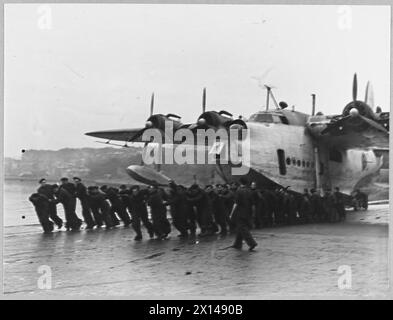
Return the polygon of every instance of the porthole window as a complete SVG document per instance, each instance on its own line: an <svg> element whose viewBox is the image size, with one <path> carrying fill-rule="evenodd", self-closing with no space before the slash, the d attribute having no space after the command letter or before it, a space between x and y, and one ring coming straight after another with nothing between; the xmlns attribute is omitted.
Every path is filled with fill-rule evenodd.
<svg viewBox="0 0 393 320"><path fill-rule="evenodd" d="M301 167L299 166L301 166L301 161L299 160L297 160L297 166Z"/></svg>
<svg viewBox="0 0 393 320"><path fill-rule="evenodd" d="M287 166L288 165L290 165L291 164L291 160L288 156L286 159Z"/></svg>
<svg viewBox="0 0 393 320"><path fill-rule="evenodd" d="M296 159L294 158L292 158L292 164L295 165L296 165Z"/></svg>
<svg viewBox="0 0 393 320"><path fill-rule="evenodd" d="M311 167L310 166L310 162L308 160L306 163L307 168Z"/></svg>

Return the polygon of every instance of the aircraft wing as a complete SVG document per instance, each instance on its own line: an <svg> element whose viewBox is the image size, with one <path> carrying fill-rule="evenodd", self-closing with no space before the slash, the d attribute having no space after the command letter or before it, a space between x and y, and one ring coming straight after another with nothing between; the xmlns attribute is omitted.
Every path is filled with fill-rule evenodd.
<svg viewBox="0 0 393 320"><path fill-rule="evenodd" d="M328 145L343 149L362 148L374 147L377 148L389 148L389 132L383 125L372 119L359 115L353 116L349 115L338 119L332 119L321 132L320 138Z"/></svg>
<svg viewBox="0 0 393 320"><path fill-rule="evenodd" d="M112 130L98 131L85 133L86 135L99 138L110 140L129 142L142 142L141 139L144 128L137 128L133 129L120 129Z"/></svg>

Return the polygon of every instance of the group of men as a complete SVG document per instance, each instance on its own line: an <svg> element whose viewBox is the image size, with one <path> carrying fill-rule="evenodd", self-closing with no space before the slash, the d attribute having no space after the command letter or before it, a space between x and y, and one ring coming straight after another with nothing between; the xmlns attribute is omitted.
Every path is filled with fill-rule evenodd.
<svg viewBox="0 0 393 320"><path fill-rule="evenodd" d="M80 230L83 222L76 213L77 198L80 203L85 229L99 228L104 227L108 229L118 226L122 222L125 227L132 226L136 234L135 241L142 241L142 223L151 238L165 239L171 231L171 225L167 217L169 211L173 226L179 231L179 238L195 237L198 228L200 237L218 234L224 236L229 232L237 234L233 247L241 248L244 240L252 251L257 244L250 233L251 228L260 228L278 225L329 221L331 222L345 219L344 201L337 187L334 193L327 190L322 198L315 189L307 190L300 196L283 187L275 190L259 189L254 181L250 186L245 178L241 178L239 183L209 185L204 188L195 183L190 188L171 182L165 188L154 186L147 188L141 188L137 185L129 187L122 185L118 188L105 186L85 186L79 177L74 177L72 183L66 178L60 179L60 184L48 184L46 179L41 179L39 189L28 198L34 205L44 232L52 232L55 224L59 229L63 227L63 220L57 215L57 204L63 204L65 216L65 226L67 230Z"/></svg>

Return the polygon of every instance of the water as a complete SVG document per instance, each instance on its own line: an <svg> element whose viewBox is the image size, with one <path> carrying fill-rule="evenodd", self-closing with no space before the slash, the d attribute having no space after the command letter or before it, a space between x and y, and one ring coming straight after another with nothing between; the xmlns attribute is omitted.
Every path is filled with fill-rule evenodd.
<svg viewBox="0 0 393 320"><path fill-rule="evenodd" d="M32 204L28 199L31 194L35 192L39 186L35 181L4 180L4 199L3 222L4 226L13 226L28 225L39 224L39 222ZM64 217L62 205L57 205L60 217Z"/></svg>

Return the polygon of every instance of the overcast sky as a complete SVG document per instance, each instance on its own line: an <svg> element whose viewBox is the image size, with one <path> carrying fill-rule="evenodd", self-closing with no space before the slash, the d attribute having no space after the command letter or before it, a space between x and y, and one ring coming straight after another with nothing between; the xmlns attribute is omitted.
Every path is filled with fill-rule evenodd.
<svg viewBox="0 0 393 320"><path fill-rule="evenodd" d="M155 91L155 111L159 113L178 113L185 123L195 121L201 112L202 88L207 87L207 109L228 110L236 116L240 114L246 117L264 107L266 92L258 86L264 83L275 86L274 93L277 99L309 114L311 107L311 93L317 93L317 109L327 114L338 114L351 99L353 73L358 72L359 98L363 99L367 79L373 83L375 102L385 111L389 110L390 66L390 9L386 6L351 6L351 16L346 15L347 7L331 6L199 5L69 4L60 4L43 7L29 4L5 4L5 156L20 156L20 149L58 149L66 147L101 147L93 138L82 135L89 131L138 127L143 126L149 114L150 94ZM254 77L260 77L260 83Z"/></svg>

